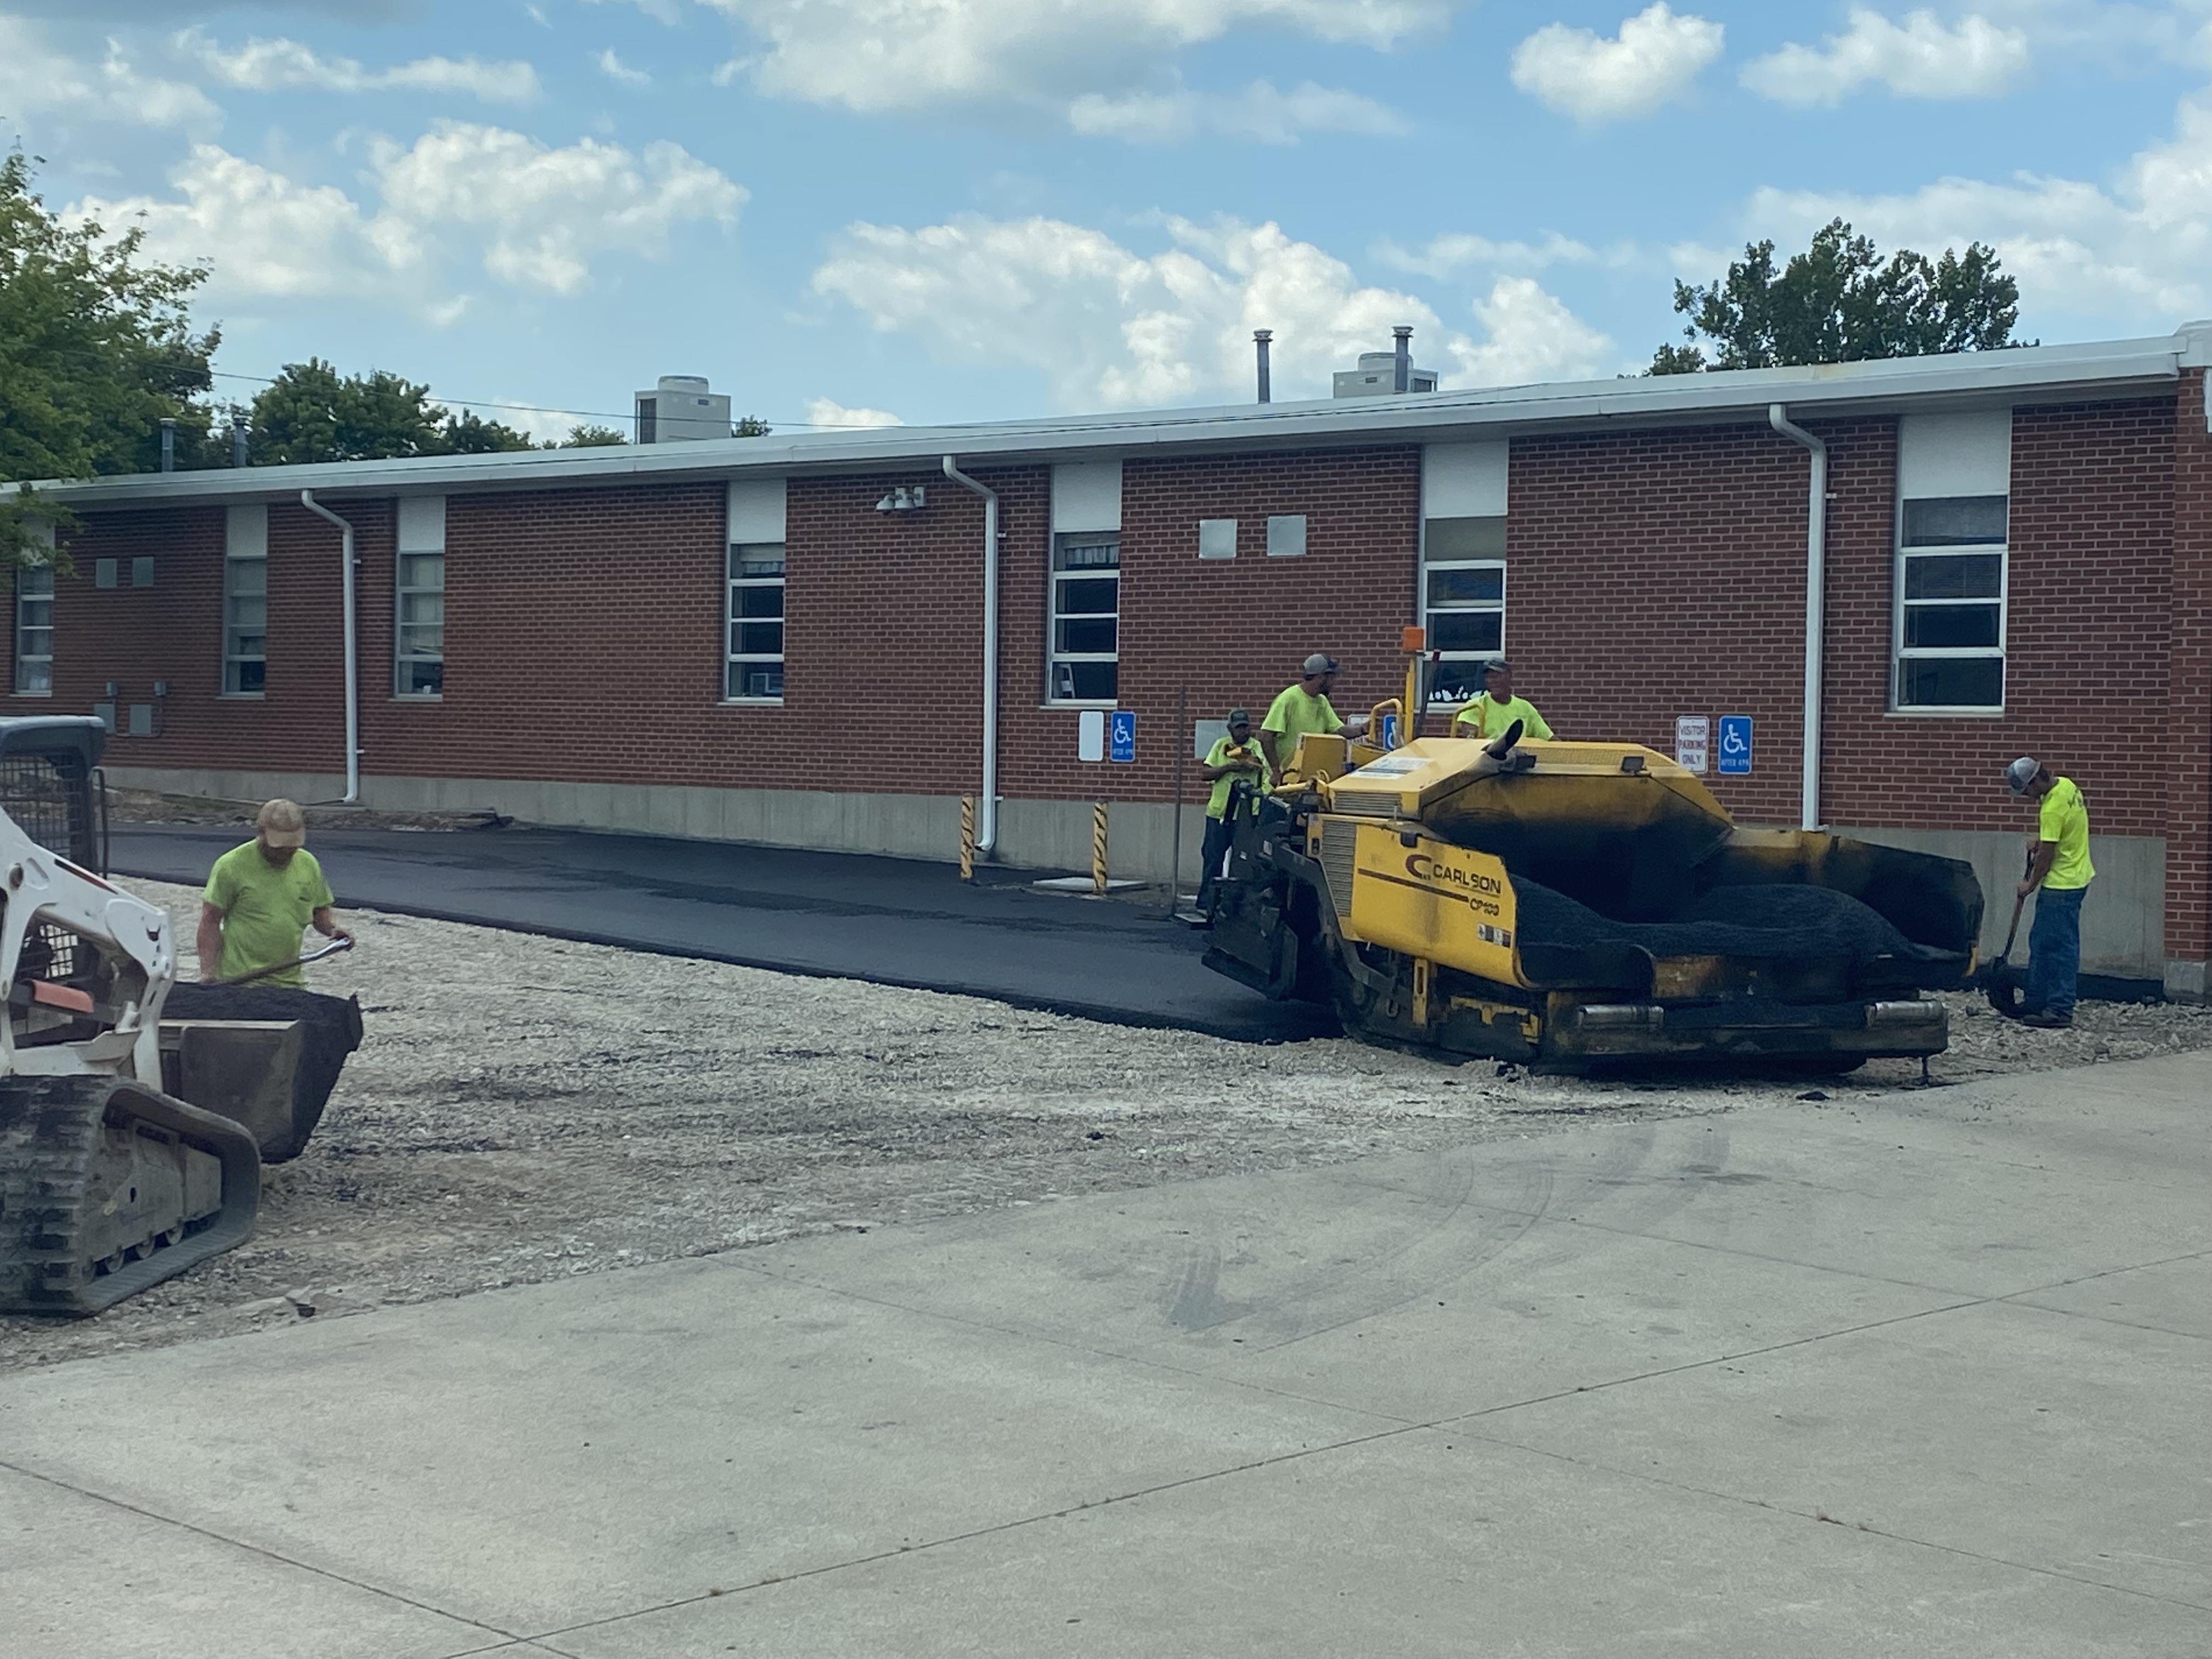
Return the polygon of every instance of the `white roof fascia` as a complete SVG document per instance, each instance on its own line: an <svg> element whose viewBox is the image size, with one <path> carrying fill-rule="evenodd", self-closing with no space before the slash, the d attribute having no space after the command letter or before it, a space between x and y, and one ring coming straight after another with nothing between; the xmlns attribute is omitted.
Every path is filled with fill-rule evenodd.
<svg viewBox="0 0 2212 1659"><path fill-rule="evenodd" d="M296 500L300 489L356 495L482 492L720 479L741 472L859 473L935 467L945 453L981 465L1219 448L1251 452L1317 447L1480 441L1547 431L1761 422L1772 402L1805 417L2124 396L2171 386L2188 355L2205 349L2200 338L2185 333L2135 340L2014 349L1854 363L1442 392L1397 397L1055 417L933 428L899 427L757 438L113 477L35 485L60 506L121 507Z"/></svg>

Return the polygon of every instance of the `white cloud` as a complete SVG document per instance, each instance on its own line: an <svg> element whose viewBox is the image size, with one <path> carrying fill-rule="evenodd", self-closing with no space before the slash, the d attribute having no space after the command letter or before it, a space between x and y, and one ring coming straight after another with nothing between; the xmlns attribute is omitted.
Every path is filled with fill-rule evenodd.
<svg viewBox="0 0 2212 1659"><path fill-rule="evenodd" d="M1286 28L1324 41L1382 49L1443 26L1462 0L704 0L745 27L765 49L724 66L720 80L747 73L759 89L772 95L873 112L927 110L965 104L1007 105L1066 114L1084 94L1157 94L1160 78L1180 52L1247 27Z"/></svg>
<svg viewBox="0 0 2212 1659"><path fill-rule="evenodd" d="M1465 383L1477 386L1524 385L1549 380L1589 379L1606 374L1618 354L1611 338L1582 321L1565 305L1528 276L1509 276L1498 279L1486 298L1474 301L1473 309L1487 331L1487 340L1458 353Z"/></svg>
<svg viewBox="0 0 2212 1659"><path fill-rule="evenodd" d="M672 232L690 223L733 223L747 192L673 143L648 144L641 154L587 139L559 149L504 129L444 122L407 148L378 140L368 179L380 201L373 211L336 186L307 185L209 144L198 145L173 174L173 197L79 201L69 211L117 228L129 219L143 223L159 257L212 264L211 296L374 295L413 301L436 319L451 320L461 307L443 273L449 264L474 258L492 277L512 286L571 295L589 286L593 261L610 254L665 258Z"/></svg>
<svg viewBox="0 0 2212 1659"><path fill-rule="evenodd" d="M2026 311L2065 312L2106 327L2165 330L2183 318L2212 314L2212 92L2181 102L2172 135L2130 157L2114 186L2022 173L2004 183L1950 177L1908 194L1854 197L1764 189L1747 208L1750 229L1800 246L1814 228L1839 215L1884 246L1911 246L1931 252L1978 240L1995 245L2008 271L2020 281Z"/></svg>
<svg viewBox="0 0 2212 1659"><path fill-rule="evenodd" d="M1494 268L1534 270L1558 264L1589 264L1601 257L1585 243L1548 232L1538 241L1500 241L1469 234L1450 234L1436 236L1422 248L1409 250L1387 240L1376 249L1376 258L1392 268L1441 279L1472 269Z"/></svg>
<svg viewBox="0 0 2212 1659"><path fill-rule="evenodd" d="M1117 94L1085 94L1075 99L1066 110L1069 126L1079 134L1147 143L1179 142L1203 131L1275 144L1293 143L1306 131L1343 131L1390 137L1406 131L1405 122L1389 108L1357 94L1304 82L1285 93L1262 79L1232 95L1179 88L1171 92L1139 91Z"/></svg>
<svg viewBox="0 0 2212 1659"><path fill-rule="evenodd" d="M104 60L96 66L80 61L53 44L38 24L0 14L0 112L18 121L96 122L210 132L222 126L222 112L193 85L141 74L127 59L118 44L110 40Z"/></svg>
<svg viewBox="0 0 2212 1659"><path fill-rule="evenodd" d="M1362 350L1388 349L1394 324L1414 325L1419 360L1453 366L1447 378L1460 383L1556 368L1577 371L1605 344L1528 278L1503 281L1476 309L1492 335L1483 344L1444 329L1432 307L1409 294L1362 284L1346 263L1267 222L1165 221L1168 246L1147 257L1090 228L1042 217L1002 220L969 216L917 229L859 223L847 228L812 279L817 293L852 304L878 329L915 336L940 361L1018 364L1044 374L1063 407L1159 406L1211 398L1240 401L1251 395L1253 329L1273 329L1272 372L1280 396L1325 396L1332 370L1350 367Z"/></svg>
<svg viewBox="0 0 2212 1659"><path fill-rule="evenodd" d="M609 78L626 86L640 88L652 85L653 77L648 72L624 64L611 47L599 51L594 60L600 71Z"/></svg>
<svg viewBox="0 0 2212 1659"><path fill-rule="evenodd" d="M906 424L901 417L887 411L866 407L847 407L823 396L806 400L805 425L819 428L872 428L894 427Z"/></svg>
<svg viewBox="0 0 2212 1659"><path fill-rule="evenodd" d="M1723 26L1693 15L1677 15L1661 0L1624 21L1616 38L1601 38L1591 31L1554 22L1522 40L1511 58L1512 84L1552 107L1587 124L1644 117L1686 93L1697 76L1722 53Z"/></svg>
<svg viewBox="0 0 2212 1659"><path fill-rule="evenodd" d="M179 52L225 85L252 92L303 88L345 93L399 89L465 94L484 102L527 103L537 99L542 91L534 68L526 62L426 58L381 70L370 71L352 58L320 56L307 45L288 39L251 38L243 46L227 52L195 27L180 33L173 42Z"/></svg>
<svg viewBox="0 0 2212 1659"><path fill-rule="evenodd" d="M1763 98L1794 106L1834 106L1868 83L1881 83L1899 96L1940 100L1995 96L2009 88L2030 66L2029 42L2022 29L2002 27L1981 15L1968 15L1954 28L1946 27L1929 10L1908 13L1901 26L1869 9L1853 9L1845 33L1830 36L1819 49L1793 43L1745 67L1741 83Z"/></svg>

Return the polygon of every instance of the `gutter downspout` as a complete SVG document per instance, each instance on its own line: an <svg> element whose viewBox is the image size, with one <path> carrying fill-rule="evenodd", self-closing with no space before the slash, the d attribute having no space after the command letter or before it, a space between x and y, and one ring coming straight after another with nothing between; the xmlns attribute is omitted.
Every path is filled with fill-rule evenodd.
<svg viewBox="0 0 2212 1659"><path fill-rule="evenodd" d="M960 471L954 455L947 454L941 459L945 477L981 496L984 501L981 741L981 775L980 809L975 842L976 853L988 856L994 849L997 827L998 731L999 720L997 669L999 625L999 498L996 493Z"/></svg>
<svg viewBox="0 0 2212 1659"><path fill-rule="evenodd" d="M1806 566L1806 609L1803 684L1802 769L1801 787L1801 829L1809 830L1820 827L1820 773L1822 722L1825 574L1825 528L1828 452L1825 441L1790 421L1786 405L1778 403L1769 405L1769 423L1777 433L1804 447L1810 453Z"/></svg>
<svg viewBox="0 0 2212 1659"><path fill-rule="evenodd" d="M312 489L301 489L300 501L307 510L338 526L342 533L343 584L343 618L345 706L345 789L340 804L356 804L360 795L359 701L356 627L356 585L354 526L313 499Z"/></svg>

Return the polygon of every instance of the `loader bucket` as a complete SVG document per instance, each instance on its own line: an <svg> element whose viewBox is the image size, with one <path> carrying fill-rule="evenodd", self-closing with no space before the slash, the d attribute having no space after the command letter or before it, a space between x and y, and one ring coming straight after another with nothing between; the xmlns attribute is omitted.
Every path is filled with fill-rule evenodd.
<svg viewBox="0 0 2212 1659"><path fill-rule="evenodd" d="M287 1162L301 1154L318 1124L348 1055L358 1047L362 1030L358 1002L286 988L259 986L225 987L181 983L173 988L164 1009L161 1037L164 1083L180 1098L243 1123L255 1137L264 1163Z"/></svg>

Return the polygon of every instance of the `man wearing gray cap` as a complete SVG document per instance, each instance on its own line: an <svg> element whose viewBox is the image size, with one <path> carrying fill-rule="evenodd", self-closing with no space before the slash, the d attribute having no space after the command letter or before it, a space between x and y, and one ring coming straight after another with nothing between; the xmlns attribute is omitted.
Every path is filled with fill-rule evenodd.
<svg viewBox="0 0 2212 1659"><path fill-rule="evenodd" d="M2069 1028L2075 1000L2080 949L2080 915L2084 896L2095 872L2087 849L2088 818L2081 792L2071 780L2054 774L2033 757L2021 757L2005 769L2008 785L2013 795L2038 802L2039 830L2028 844L2033 854L2027 873L2015 890L2021 897L2036 894L2036 908L2030 934L2030 963L2024 1024L2042 1029Z"/></svg>
<svg viewBox="0 0 2212 1659"><path fill-rule="evenodd" d="M1304 660L1301 682L1287 687L1276 696L1261 724L1261 740L1267 757L1271 779L1279 779L1303 735L1344 732L1348 738L1358 735L1368 724L1364 714L1348 720L1340 718L1328 698L1340 665L1324 653L1314 653Z"/></svg>

